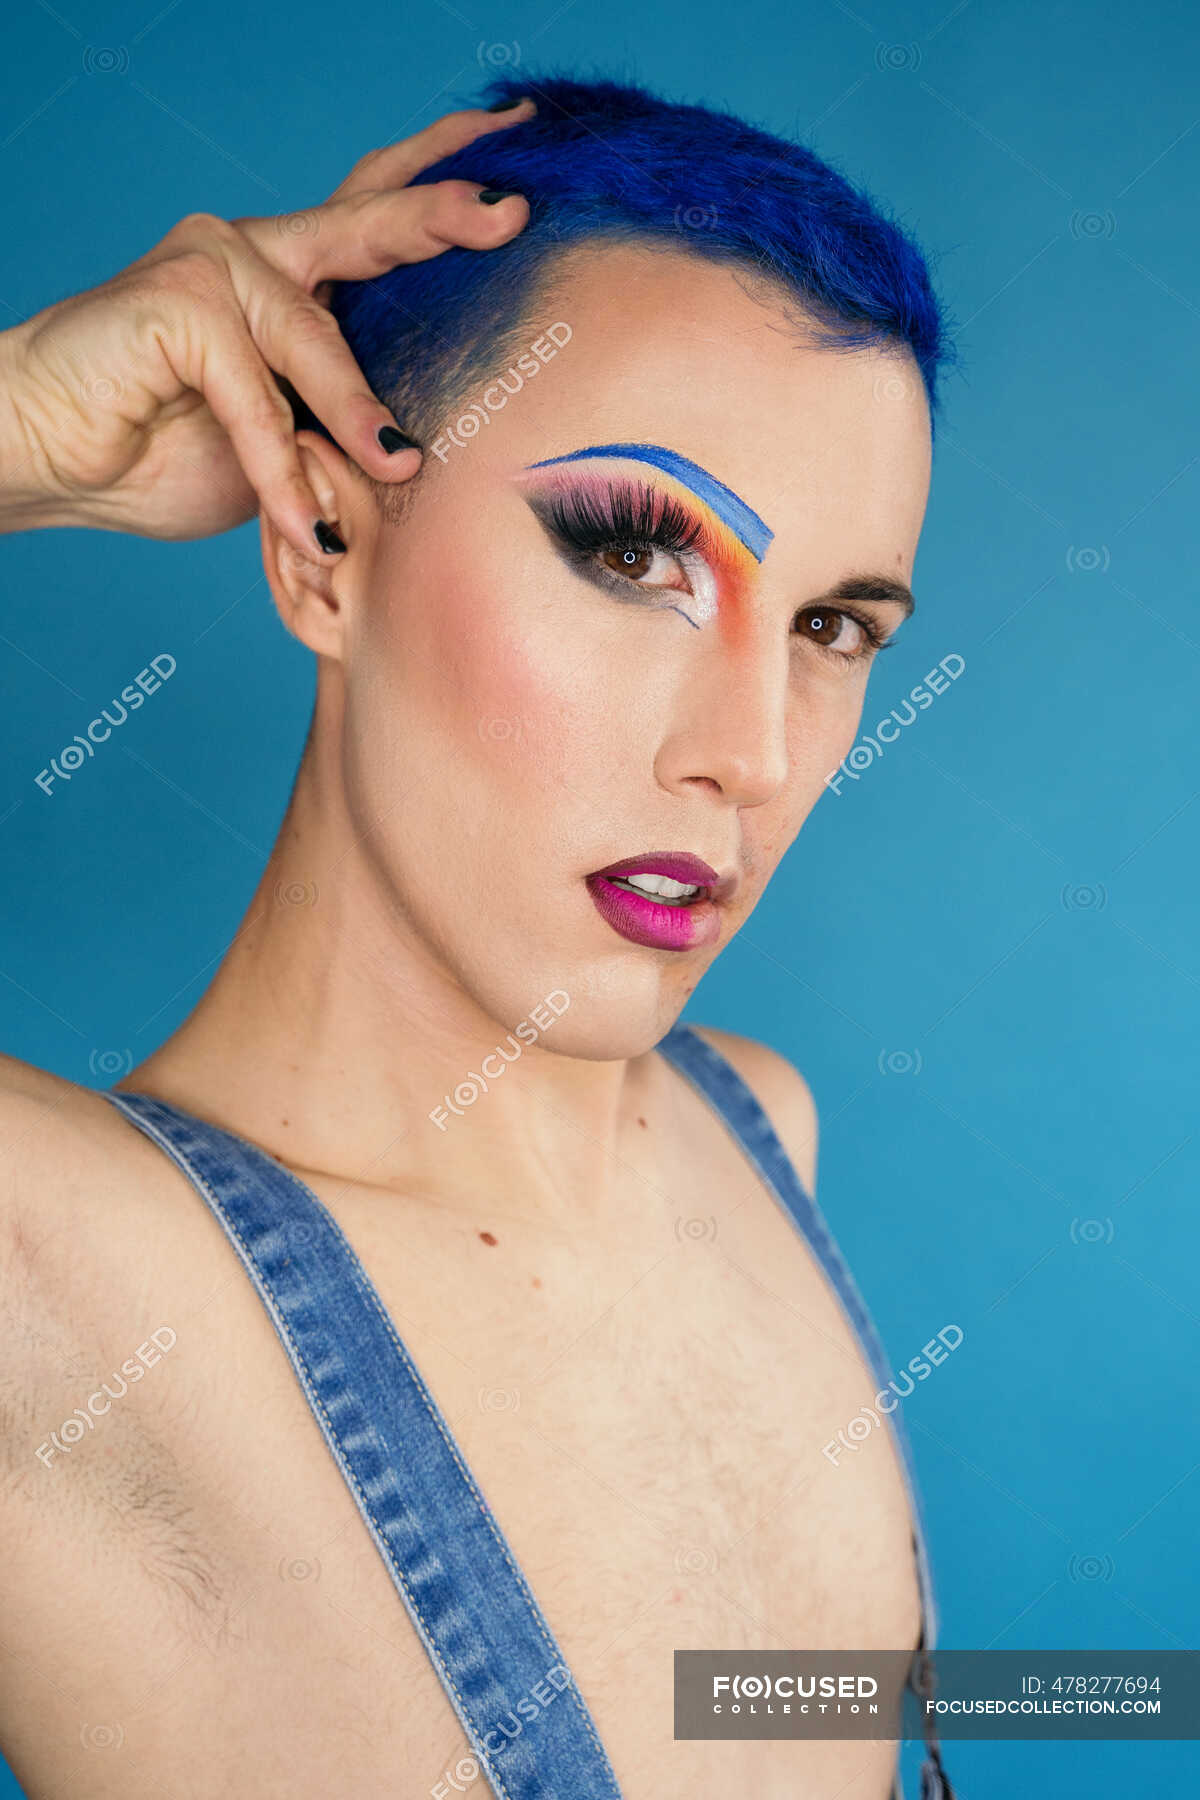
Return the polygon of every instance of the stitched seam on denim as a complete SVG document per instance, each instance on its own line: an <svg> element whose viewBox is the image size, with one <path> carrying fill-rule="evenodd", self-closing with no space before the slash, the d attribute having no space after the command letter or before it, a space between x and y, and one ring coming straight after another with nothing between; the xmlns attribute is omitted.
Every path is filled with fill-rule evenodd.
<svg viewBox="0 0 1200 1800"><path fill-rule="evenodd" d="M763 1106L729 1060L688 1025L678 1028L687 1035L673 1050L655 1046L711 1107L793 1224L822 1260L818 1248L803 1227L755 1148L748 1132L752 1129L777 1161L785 1181L789 1174L810 1210L818 1231L847 1287L850 1300L840 1287L837 1274L821 1266L862 1349L873 1376L878 1372L872 1344L882 1353L884 1348L872 1325L862 1297L817 1202L802 1183ZM935 1637L936 1614L931 1572L914 1469L910 1468L909 1451L892 1414L888 1414L888 1426L912 1513L914 1555L917 1567L922 1613L922 1641ZM735 1125L732 1108L728 1112L687 1059L690 1051L707 1066L715 1087L740 1108L747 1121L746 1131ZM861 1313L867 1330L861 1328L854 1309ZM884 1367L889 1366L885 1352L880 1359Z"/></svg>
<svg viewBox="0 0 1200 1800"><path fill-rule="evenodd" d="M581 1722L603 1762L602 1772L610 1794L617 1800L623 1800L608 1755L598 1735L576 1679L498 1525L424 1383L363 1264L332 1213L300 1177L282 1165L271 1165L269 1172L290 1179L312 1205L323 1214L345 1254L349 1274L358 1287L361 1295L374 1307L419 1396L478 1507L479 1513L513 1576L534 1625L547 1647L571 1674L570 1693ZM256 1158L262 1158L265 1152L247 1140L238 1139Z"/></svg>
<svg viewBox="0 0 1200 1800"><path fill-rule="evenodd" d="M423 1380L408 1354L368 1274L336 1219L320 1199L299 1176L284 1166L271 1163L268 1172L274 1176L285 1176L325 1218L344 1251L350 1274L364 1296L377 1310L389 1338L413 1380L417 1392L475 1500L481 1514L515 1580L535 1626L543 1640L571 1675L570 1689L572 1698L585 1730L601 1759L604 1782L614 1800L623 1800L609 1757L598 1735L573 1673L550 1631L539 1606L500 1531L498 1525L425 1388ZM189 1175L194 1167L183 1152L176 1152L169 1139L160 1134L164 1147ZM261 1159L266 1155L259 1147L233 1133L224 1133L251 1153L251 1168L255 1158ZM315 1393L314 1396L339 1447L338 1466L343 1466L344 1450L340 1436ZM202 1173L197 1169L195 1175L204 1185L224 1219L229 1217L220 1199L208 1186ZM408 1593L403 1573L395 1563L390 1543L387 1547L388 1558ZM482 1747L482 1735L472 1720L473 1728L479 1738L481 1759L489 1770L491 1766ZM249 1262L258 1270L258 1264L248 1246L243 1245ZM352 1470L344 1467L344 1473L351 1478L357 1491L362 1492ZM377 1527L383 1531L363 1494L363 1503ZM222 1132L223 1128L196 1121L206 1130ZM229 1225L242 1242L236 1223L229 1218ZM413 1607L425 1625L425 1621L413 1597ZM501 1782L500 1790L509 1800L508 1791ZM436 1660L444 1667L439 1653L435 1652ZM447 1677L453 1685L453 1679L447 1670Z"/></svg>
<svg viewBox="0 0 1200 1800"><path fill-rule="evenodd" d="M423 1383L396 1331L392 1320L364 1269L360 1277L366 1285L364 1296L375 1306L386 1331L398 1353L412 1371L418 1384L418 1391L479 1508L481 1516L490 1531L524 1598L533 1622L546 1644L569 1669L536 1600L511 1552L487 1503L478 1489L473 1478L443 1420L423 1390ZM572 1672L571 1694L583 1725L605 1765L603 1772L610 1792L620 1800L620 1790L609 1766L609 1761ZM346 1244L352 1258L358 1262L352 1246ZM359 1272L352 1265L351 1273L358 1280Z"/></svg>
<svg viewBox="0 0 1200 1800"><path fill-rule="evenodd" d="M271 1303L272 1316L278 1321L294 1354L293 1361L311 1405L318 1409L337 1448L335 1455L343 1474L360 1498L362 1507L384 1540L387 1559L427 1634L431 1632L385 1533L347 1460L340 1436L317 1393L305 1357L293 1337L289 1323L239 1229L204 1175L153 1121L127 1109L119 1097L113 1101L127 1117L133 1118L169 1155L203 1194L242 1248L251 1267L252 1280L261 1295ZM483 1748L482 1733L431 1635L426 1646L459 1700L463 1717L476 1740L477 1753L495 1789L507 1800L513 1800L499 1773L494 1770L489 1753Z"/></svg>

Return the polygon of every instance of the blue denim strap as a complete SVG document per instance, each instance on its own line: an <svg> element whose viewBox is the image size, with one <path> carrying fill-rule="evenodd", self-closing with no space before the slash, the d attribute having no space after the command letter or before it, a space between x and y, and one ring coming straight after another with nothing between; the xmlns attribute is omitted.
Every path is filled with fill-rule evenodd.
<svg viewBox="0 0 1200 1800"><path fill-rule="evenodd" d="M328 1444L495 1795L507 1800L621 1800L620 1789L581 1693L507 1542L436 1403L411 1359L360 1260L328 1210L303 1182L258 1147L151 1096L110 1092L107 1097L185 1172L224 1230L262 1300Z"/></svg>
<svg viewBox="0 0 1200 1800"><path fill-rule="evenodd" d="M881 1391L893 1378L885 1351L852 1275L816 1202L807 1192L758 1098L726 1058L688 1025L676 1024L655 1047L706 1098L805 1238L831 1281ZM919 1694L918 1680L929 1669L921 1658L934 1647L938 1622L922 1512L907 1433L897 1407L888 1415L908 1496L913 1524L912 1537L921 1596L922 1636L908 1684ZM927 1754L921 1773L921 1800L955 1800L941 1764L940 1747L931 1723L927 1722L925 1734ZM899 1776L893 1793L902 1800Z"/></svg>

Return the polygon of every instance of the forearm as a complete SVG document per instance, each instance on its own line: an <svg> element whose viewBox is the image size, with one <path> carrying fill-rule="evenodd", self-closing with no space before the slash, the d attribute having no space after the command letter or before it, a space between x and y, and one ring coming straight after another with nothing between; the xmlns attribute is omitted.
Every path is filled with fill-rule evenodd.
<svg viewBox="0 0 1200 1800"><path fill-rule="evenodd" d="M30 320L0 333L0 534L78 523L70 513L68 502L50 475L44 450L30 416L28 395L22 396L22 361L34 321Z"/></svg>

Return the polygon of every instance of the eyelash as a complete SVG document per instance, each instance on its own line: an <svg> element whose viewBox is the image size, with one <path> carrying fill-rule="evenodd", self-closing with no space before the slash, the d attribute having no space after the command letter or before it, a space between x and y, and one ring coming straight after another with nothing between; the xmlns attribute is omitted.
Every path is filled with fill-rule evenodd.
<svg viewBox="0 0 1200 1800"><path fill-rule="evenodd" d="M559 542L572 566L624 601L638 591L638 584L598 565L594 559L601 550L629 550L646 555L656 549L683 558L703 534L703 528L675 498L643 484L608 484L606 504L585 489L559 490L539 501L535 510ZM813 647L842 665L864 661L892 645L894 640L871 615L843 603L833 607L810 607L798 613L795 618L844 616L860 626L868 645L851 655L814 642Z"/></svg>
<svg viewBox="0 0 1200 1800"><path fill-rule="evenodd" d="M703 528L674 497L643 485L607 484L607 503L585 489L556 490L539 504L546 524L577 564L627 593L636 584L596 567L591 560L599 551L618 549L647 554L656 548L679 557L689 551L703 534Z"/></svg>

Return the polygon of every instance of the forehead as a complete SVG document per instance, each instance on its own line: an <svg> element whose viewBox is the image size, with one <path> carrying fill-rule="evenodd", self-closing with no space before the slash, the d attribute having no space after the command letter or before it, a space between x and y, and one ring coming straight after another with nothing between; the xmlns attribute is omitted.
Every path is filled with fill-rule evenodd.
<svg viewBox="0 0 1200 1800"><path fill-rule="evenodd" d="M494 508L503 493L537 478L525 472L587 446L635 442L669 447L740 497L761 522L766 548L760 568L775 583L822 593L855 569L870 568L910 580L927 499L931 455L928 410L919 372L907 348L837 351L815 345L794 300L746 268L723 266L677 250L596 240L574 247L550 267L515 329L506 330L491 369L456 399L410 492L411 505L394 526L409 536L416 522L460 546L480 532L494 553L507 539ZM667 482L653 467L595 461L590 468Z"/></svg>
<svg viewBox="0 0 1200 1800"><path fill-rule="evenodd" d="M718 477L747 502L776 536L807 519L883 520L915 545L928 493L931 452L927 401L917 365L906 345L847 350L818 345L796 298L743 266L724 264L676 249L596 240L565 253L534 308L530 338L554 322L569 326L570 340L506 410L512 446L526 464L569 452L581 445L630 440L668 445Z"/></svg>

